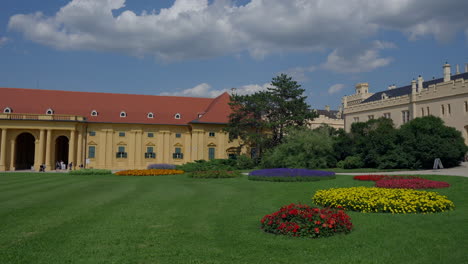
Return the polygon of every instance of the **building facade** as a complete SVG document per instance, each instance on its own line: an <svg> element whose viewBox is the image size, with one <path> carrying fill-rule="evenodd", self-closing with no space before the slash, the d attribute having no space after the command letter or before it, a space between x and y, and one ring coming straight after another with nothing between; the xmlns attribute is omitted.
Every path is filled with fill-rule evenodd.
<svg viewBox="0 0 468 264"><path fill-rule="evenodd" d="M356 85L356 93L352 95L343 97L345 130L349 132L353 122L364 122L370 119L378 118L382 117L391 118L396 126L398 127L415 118L430 115L440 117L447 125L455 128L461 132L465 140L465 144L468 144L468 63L465 67L465 72L461 74L457 65L455 74L453 76L450 64L443 65L443 78L434 79L426 81L420 76L409 85L398 88L394 85L388 87L388 90L375 93L370 93L368 83L360 83Z"/></svg>
<svg viewBox="0 0 468 264"><path fill-rule="evenodd" d="M181 164L201 159L226 158L241 154L238 141L229 142L228 134L223 131L230 113L229 94L225 93L216 98L201 98L78 92L7 88L0 88L0 171L28 170L32 168L38 171L40 164L45 164L47 170L55 169L57 163L72 164L75 169L81 165L88 168L117 169L144 169L150 164L158 163Z"/></svg>
<svg viewBox="0 0 468 264"><path fill-rule="evenodd" d="M344 123L343 112L341 108L338 110L330 110L330 106L326 105L324 110L319 109L315 109L312 111L315 111L318 115L318 117L313 119L313 120L308 122L308 127L311 129L315 129L323 125L327 125L336 129L344 129Z"/></svg>

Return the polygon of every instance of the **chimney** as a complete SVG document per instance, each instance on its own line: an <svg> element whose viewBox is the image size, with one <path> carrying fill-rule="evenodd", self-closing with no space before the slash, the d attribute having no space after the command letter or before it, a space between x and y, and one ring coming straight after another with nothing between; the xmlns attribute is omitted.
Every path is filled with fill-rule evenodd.
<svg viewBox="0 0 468 264"><path fill-rule="evenodd" d="M330 111L330 107L331 106L327 105L325 106L325 110L329 112Z"/></svg>
<svg viewBox="0 0 468 264"><path fill-rule="evenodd" d="M446 62L447 63L443 66L444 82L449 82L451 79L451 69L450 65Z"/></svg>
<svg viewBox="0 0 468 264"><path fill-rule="evenodd" d="M416 81L414 78L411 83L412 93L416 93L417 91Z"/></svg>
<svg viewBox="0 0 468 264"><path fill-rule="evenodd" d="M460 74L459 67L458 63L456 66L456 73L457 75Z"/></svg>
<svg viewBox="0 0 468 264"><path fill-rule="evenodd" d="M388 88L388 90L391 90L396 88L396 86L394 83L393 85L389 85Z"/></svg>
<svg viewBox="0 0 468 264"><path fill-rule="evenodd" d="M465 66L465 72L468 72L468 63L466 63Z"/></svg>
<svg viewBox="0 0 468 264"><path fill-rule="evenodd" d="M418 92L422 91L423 87L423 81L424 81L422 77L421 76L420 74L417 81L418 85L417 86L417 90Z"/></svg>

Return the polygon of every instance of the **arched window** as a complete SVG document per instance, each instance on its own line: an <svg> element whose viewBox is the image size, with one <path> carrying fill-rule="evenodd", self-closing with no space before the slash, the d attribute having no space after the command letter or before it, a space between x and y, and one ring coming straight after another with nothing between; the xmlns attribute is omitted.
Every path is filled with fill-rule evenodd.
<svg viewBox="0 0 468 264"><path fill-rule="evenodd" d="M181 119L181 115L182 114L178 113L176 114L175 114L174 118L177 119Z"/></svg>
<svg viewBox="0 0 468 264"><path fill-rule="evenodd" d="M12 113L12 109L10 107L6 107L6 109L5 107L3 113Z"/></svg>
<svg viewBox="0 0 468 264"><path fill-rule="evenodd" d="M50 108L46 110L46 114L49 115L53 115L54 113L53 109Z"/></svg>
<svg viewBox="0 0 468 264"><path fill-rule="evenodd" d="M121 111L120 113L120 117L124 118L124 117L128 116L127 115L125 111Z"/></svg>
<svg viewBox="0 0 468 264"><path fill-rule="evenodd" d="M150 111L147 115L147 118L154 118L154 114L151 112Z"/></svg>
<svg viewBox="0 0 468 264"><path fill-rule="evenodd" d="M91 116L98 116L98 112L96 110L92 110L91 112Z"/></svg>

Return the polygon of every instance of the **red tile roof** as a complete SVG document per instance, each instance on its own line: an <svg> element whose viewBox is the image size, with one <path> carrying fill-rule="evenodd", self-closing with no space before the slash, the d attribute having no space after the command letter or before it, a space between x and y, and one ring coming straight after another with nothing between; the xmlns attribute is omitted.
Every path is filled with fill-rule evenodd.
<svg viewBox="0 0 468 264"><path fill-rule="evenodd" d="M85 116L88 122L113 123L169 124L176 125L186 125L193 121L199 123L227 123L230 110L228 103L230 98L229 94L225 93L216 98L206 98L163 96L83 92L11 88L0 88L0 111L7 107L11 108L13 113L45 114L48 108L53 110L55 114ZM127 115L124 119L120 116L121 111L125 111ZM90 116L93 110L98 111L98 116ZM152 112L155 118L147 118L147 114ZM177 113L181 114L181 119L174 119ZM200 119L199 114L204 114Z"/></svg>

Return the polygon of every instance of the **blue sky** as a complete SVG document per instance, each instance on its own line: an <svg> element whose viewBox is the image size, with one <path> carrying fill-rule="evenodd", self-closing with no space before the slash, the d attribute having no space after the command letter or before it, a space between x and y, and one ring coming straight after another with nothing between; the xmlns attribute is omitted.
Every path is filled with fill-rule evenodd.
<svg viewBox="0 0 468 264"><path fill-rule="evenodd" d="M335 109L340 105L342 96L354 93L354 85L359 82L369 82L371 92L385 90L390 84L407 85L420 74L427 80L442 76L442 65L447 61L452 65L453 74L457 63L464 72L464 64L468 62L468 0L391 0L383 1L357 0L353 1L343 0L316 1L312 0L212 0L54 0L42 1L20 0L2 0L0 7L0 87L36 88L40 89L212 97L233 87L240 93L250 93L266 88L273 77L282 72L289 74L305 88L309 104L314 108L323 108L326 104Z"/></svg>

